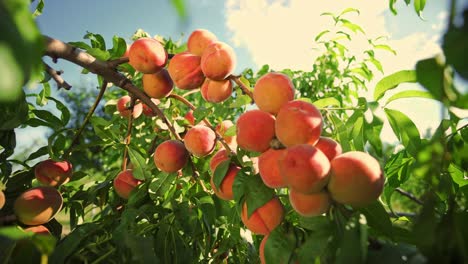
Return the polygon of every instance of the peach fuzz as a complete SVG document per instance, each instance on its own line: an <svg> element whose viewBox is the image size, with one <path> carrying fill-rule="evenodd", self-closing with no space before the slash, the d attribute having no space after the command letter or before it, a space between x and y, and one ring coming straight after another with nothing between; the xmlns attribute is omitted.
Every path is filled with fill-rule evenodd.
<svg viewBox="0 0 468 264"><path fill-rule="evenodd" d="M243 149L248 151L263 152L267 150L270 146L270 142L275 136L275 120L274 116L266 112L259 110L251 110L242 114L237 121L236 126L236 130L237 142L239 146Z"/></svg>
<svg viewBox="0 0 468 264"><path fill-rule="evenodd" d="M39 235L51 235L50 231L44 226L43 225L40 225L36 226L31 226L24 229L25 232L32 232Z"/></svg>
<svg viewBox="0 0 468 264"><path fill-rule="evenodd" d="M321 191L316 193L306 194L298 192L291 188L289 194L289 199L292 206L295 211L299 214L305 217L309 217L318 216L323 214L327 212L330 207L331 203L331 199L329 194L325 191Z"/></svg>
<svg viewBox="0 0 468 264"><path fill-rule="evenodd" d="M121 116L124 117L129 117L131 113L131 109L128 109L129 105L130 105L131 97L127 95L125 95L120 98L117 102L117 109ZM143 107L141 103L135 103L133 110L133 118L137 118L141 115L143 111Z"/></svg>
<svg viewBox="0 0 468 264"><path fill-rule="evenodd" d="M39 162L36 166L34 170L36 179L43 185L55 187L68 182L72 176L72 166L70 162L66 161L54 161L50 159Z"/></svg>
<svg viewBox="0 0 468 264"><path fill-rule="evenodd" d="M236 176L238 172L241 168L233 164L231 164L228 169L219 187L221 187L219 189L215 186L214 181L214 174L211 178L210 183L213 190L216 196L217 195L220 199L227 200L232 200L234 199L233 188L233 184Z"/></svg>
<svg viewBox="0 0 468 264"><path fill-rule="evenodd" d="M287 149L280 149L276 150L271 148L261 154L258 158L258 165L259 173L265 185L271 188L279 188L286 187L287 185L282 177L280 173L279 166L279 159L284 153Z"/></svg>
<svg viewBox="0 0 468 264"><path fill-rule="evenodd" d="M276 115L281 107L287 102L294 99L294 86L292 82L288 76L282 73L270 72L261 77L254 86L253 95L254 100L259 109L270 113Z"/></svg>
<svg viewBox="0 0 468 264"><path fill-rule="evenodd" d="M230 159L228 151L225 150L225 149L221 149L215 153L212 157L209 164L210 169L213 174L215 170L218 165L222 162L226 160Z"/></svg>
<svg viewBox="0 0 468 264"><path fill-rule="evenodd" d="M142 111L145 116L151 117L156 116L156 112L155 114L152 109L147 105L143 103L142 105L143 107ZM159 105L160 101L157 99L151 98L151 100L155 105Z"/></svg>
<svg viewBox="0 0 468 264"><path fill-rule="evenodd" d="M231 120L223 120L222 122L217 125L215 129L222 137L230 147L234 149L237 147L236 136L227 136L225 135L228 129L235 125L233 123Z"/></svg>
<svg viewBox="0 0 468 264"><path fill-rule="evenodd" d="M129 64L136 70L142 73L148 74L151 73L155 73L162 69L166 64L168 59L168 55L164 48L162 44L156 40L151 38L140 38L133 43L130 47L128 52Z"/></svg>
<svg viewBox="0 0 468 264"><path fill-rule="evenodd" d="M132 191L134 189L140 184L141 184L141 181L135 178L134 178L132 170L126 170L121 172L114 178L113 185L115 190L118 195L119 196L124 199L128 199L129 198Z"/></svg>
<svg viewBox="0 0 468 264"><path fill-rule="evenodd" d="M288 102L281 107L276 117L275 130L278 139L284 146L291 146L301 144L309 144L313 145L318 141L321 134L322 126L322 116L318 109L313 104L303 101L295 100Z"/></svg>
<svg viewBox="0 0 468 264"><path fill-rule="evenodd" d="M201 57L201 68L203 72L206 77L212 80L220 81L226 79L234 70L236 66L237 59L234 50L227 44L223 42L218 41L211 44L205 49Z"/></svg>
<svg viewBox="0 0 468 264"><path fill-rule="evenodd" d="M212 152L216 144L216 136L215 132L208 127L204 125L196 125L188 130L184 137L184 144L187 150L194 155L198 157L204 157Z"/></svg>
<svg viewBox="0 0 468 264"><path fill-rule="evenodd" d="M193 54L199 56L201 56L203 52L206 48L208 46L212 43L216 41L217 41L217 37L211 32L205 29L197 29L192 32L188 39L187 44L188 51Z"/></svg>
<svg viewBox="0 0 468 264"><path fill-rule="evenodd" d="M174 84L167 70L166 69L162 69L156 73L150 74L144 74L142 78L143 89L147 95L153 98L160 99L165 97L170 94L173 89Z"/></svg>
<svg viewBox="0 0 468 264"><path fill-rule="evenodd" d="M222 102L226 100L231 96L232 92L232 83L230 80L226 80L216 81L206 78L204 82L201 87L201 94L202 96L207 102L218 103Z"/></svg>
<svg viewBox="0 0 468 264"><path fill-rule="evenodd" d="M248 205L244 202L243 207L242 205L241 219L245 226L253 233L263 235L267 235L274 229L283 221L284 215L284 210L283 206L278 198L275 197L262 206L256 209L250 217L248 217Z"/></svg>
<svg viewBox="0 0 468 264"><path fill-rule="evenodd" d="M202 57L191 54L187 52L183 52L175 55L170 61L168 67L168 71L170 76L175 84L179 89L188 90L192 90L200 87L204 81L205 77L201 69L200 62Z"/></svg>
<svg viewBox="0 0 468 264"><path fill-rule="evenodd" d="M0 191L0 209L2 209L5 204L5 199L6 201L5 195L1 189Z"/></svg>
<svg viewBox="0 0 468 264"><path fill-rule="evenodd" d="M156 167L160 170L164 172L169 172L167 173L175 172L183 168L187 163L189 158L189 154L184 145L181 141L175 140L167 140L159 145L156 149L154 155L154 160Z"/></svg>
<svg viewBox="0 0 468 264"><path fill-rule="evenodd" d="M328 176L330 169L330 163L326 156L323 153L313 146L306 144L300 144L302 145L297 145L287 148L283 155L279 158L279 165L280 173L283 179L288 185L288 186L296 191L303 193L311 193L320 191L327 183L329 178Z"/></svg>
<svg viewBox="0 0 468 264"><path fill-rule="evenodd" d="M18 196L14 203L14 212L18 220L25 225L39 225L44 224L50 221L62 207L63 199L60 193L55 188L46 186L41 186L27 190Z"/></svg>
<svg viewBox="0 0 468 264"><path fill-rule="evenodd" d="M316 149L317 148L325 154L329 160L330 161L334 159L337 156L342 154L342 148L340 144L336 141L330 138L326 137L320 137L318 141L315 145Z"/></svg>
<svg viewBox="0 0 468 264"><path fill-rule="evenodd" d="M330 180L328 186L328 190L333 200L343 204L347 204L352 206L359 207L367 205L378 199L383 190L383 187L385 179L379 163L375 158L365 152L355 151L351 151L338 156L331 161L331 165Z"/></svg>

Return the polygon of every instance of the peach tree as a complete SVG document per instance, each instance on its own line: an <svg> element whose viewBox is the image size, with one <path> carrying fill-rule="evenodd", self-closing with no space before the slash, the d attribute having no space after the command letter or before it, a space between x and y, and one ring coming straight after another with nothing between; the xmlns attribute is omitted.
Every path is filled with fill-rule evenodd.
<svg viewBox="0 0 468 264"><path fill-rule="evenodd" d="M128 45L124 38L115 35L109 44L100 34L87 32L83 41L66 43L38 32L33 17L41 14L44 2L39 0L32 17L28 0L0 1L0 25L7 29L0 39L0 107L3 113L0 120L0 258L6 263L42 262L65 263L83 262L124 263L420 263L462 263L468 259L467 197L468 133L466 122L452 109L468 107L468 96L458 89L454 78L467 79L466 50L468 26L454 24L455 1L451 2L451 14L443 41L443 55L419 61L414 69L405 69L382 78L373 89L373 99L361 97L377 71L383 72L376 50L395 51L378 36L371 36L363 56L355 56L345 46L357 34L364 34L363 28L349 20L348 14L359 10L349 8L338 14L325 13L334 23L315 37L314 44L324 52L313 61L313 70L272 69L266 64L257 71L251 69L235 72L236 54L230 46L207 29L194 30L186 40L177 41L138 30ZM388 107L387 103L405 98L428 98L443 103L442 121L435 132L424 136L405 113ZM69 85L58 71L44 61L44 57L66 61L83 67L82 73L96 75L97 91L84 91ZM31 153L17 153L15 132L19 129L34 129L38 127L49 127L48 143ZM393 145L381 140L381 130L387 120L399 142ZM424 90L407 90L397 87L403 83L419 83ZM417 0L412 2L418 15L423 10L425 1ZM52 97L51 86L54 82L63 91ZM22 87L32 84L39 86L35 91ZM389 8L396 13L394 0L389 0Z"/></svg>

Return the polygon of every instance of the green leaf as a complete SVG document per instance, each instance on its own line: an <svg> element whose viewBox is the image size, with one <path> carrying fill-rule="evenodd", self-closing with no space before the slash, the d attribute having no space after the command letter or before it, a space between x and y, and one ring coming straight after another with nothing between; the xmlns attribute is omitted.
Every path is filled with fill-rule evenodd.
<svg viewBox="0 0 468 264"><path fill-rule="evenodd" d="M368 225L376 231L381 234L385 235L386 237L393 238L393 230L392 223L388 214L385 209L379 201L376 201L371 204L363 208L360 208L361 213L365 215Z"/></svg>
<svg viewBox="0 0 468 264"><path fill-rule="evenodd" d="M404 83L408 82L413 83L417 81L416 71L412 70L404 70L397 72L387 76L380 80L376 85L374 93L374 100L377 101L384 96L387 91L395 88L402 83Z"/></svg>
<svg viewBox="0 0 468 264"><path fill-rule="evenodd" d="M113 46L111 50L109 51L112 58L118 58L122 57L125 53L127 49L127 45L124 39L120 37L116 36L114 36L113 39Z"/></svg>
<svg viewBox="0 0 468 264"><path fill-rule="evenodd" d="M40 15L42 14L44 6L44 2L43 0L39 0L39 2L36 7L35 11L33 13L33 17L35 18Z"/></svg>
<svg viewBox="0 0 468 264"><path fill-rule="evenodd" d="M131 144L128 148L128 152L130 159L131 163L134 165L133 172L134 177L139 180L144 180L150 177L146 168L146 163L145 159L133 145Z"/></svg>
<svg viewBox="0 0 468 264"><path fill-rule="evenodd" d="M435 99L433 95L430 93L426 91L416 90L406 90L408 91L403 91L395 94L390 97L385 104L386 105L387 105L391 102L399 99L408 98L420 98Z"/></svg>
<svg viewBox="0 0 468 264"><path fill-rule="evenodd" d="M42 91L37 95L36 100L36 104L42 106L46 105L48 101L47 96L48 98L51 94L50 84L47 82L45 83L43 83L43 87L44 87Z"/></svg>
<svg viewBox="0 0 468 264"><path fill-rule="evenodd" d="M60 119L48 111L44 110L39 110L35 109L37 110L32 110L32 114L33 113L39 118L45 121L50 124L53 128L59 129L64 127L64 125Z"/></svg>
<svg viewBox="0 0 468 264"><path fill-rule="evenodd" d="M396 12L395 6L394 6L397 0L389 0L389 8L394 15L397 15L397 10Z"/></svg>
<svg viewBox="0 0 468 264"><path fill-rule="evenodd" d="M170 1L172 5L176 10L176 11L180 18L184 19L184 21L187 17L187 12L185 0L172 0Z"/></svg>
<svg viewBox="0 0 468 264"><path fill-rule="evenodd" d="M416 65L416 73L418 82L428 90L433 96L439 100L442 100L443 90L444 71L444 67L441 56L418 61Z"/></svg>
<svg viewBox="0 0 468 264"><path fill-rule="evenodd" d="M219 190L222 182L228 171L230 167L231 161L231 159L227 159L229 160L222 161L215 169L213 177L213 181L217 189Z"/></svg>
<svg viewBox="0 0 468 264"><path fill-rule="evenodd" d="M238 96L235 99L229 106L229 108L239 108L246 105L250 104L252 102L251 97L245 94L239 94L238 92Z"/></svg>
<svg viewBox="0 0 468 264"><path fill-rule="evenodd" d="M265 244L264 251L265 263L289 263L293 252L296 246L296 241L297 239L294 232L288 232L281 226L271 231Z"/></svg>
<svg viewBox="0 0 468 264"><path fill-rule="evenodd" d="M457 184L459 188L462 188L468 185L468 178L463 174L466 174L466 170L465 172L460 168L454 164L452 163L451 163L448 168L448 171L453 181Z"/></svg>
<svg viewBox="0 0 468 264"><path fill-rule="evenodd" d="M358 14L359 15L360 15L360 11L358 9L354 8L346 8L346 9L342 11L339 15L340 17L345 14L347 13L354 12Z"/></svg>
<svg viewBox="0 0 468 264"><path fill-rule="evenodd" d="M397 137L400 141L413 156L417 156L418 151L421 144L421 140L419 132L417 128L413 122L406 115L399 111L391 109L385 108L384 110L388 119L392 129Z"/></svg>
<svg viewBox="0 0 468 264"><path fill-rule="evenodd" d="M330 30L325 30L321 32L315 37L314 41L316 42L324 35L330 32Z"/></svg>
<svg viewBox="0 0 468 264"><path fill-rule="evenodd" d="M91 45L94 49L95 48L102 50L106 50L106 46L104 38L99 34L91 33L92 32L87 32L87 34L85 34L84 39L88 39L91 41Z"/></svg>
<svg viewBox="0 0 468 264"><path fill-rule="evenodd" d="M49 99L55 102L56 107L61 113L61 120L64 126L67 125L70 119L71 115L69 110L66 105L65 105L59 100L52 97L48 97L47 99Z"/></svg>
<svg viewBox="0 0 468 264"><path fill-rule="evenodd" d="M236 125L233 125L227 129L224 134L226 136L235 136L236 134Z"/></svg>
<svg viewBox="0 0 468 264"><path fill-rule="evenodd" d="M250 217L256 209L262 206L268 202L275 197L275 193L273 189L266 187L259 175L250 175L245 173L246 168L242 168L237 174L234 181L233 187L234 199L238 202L246 201L244 202L247 203L247 209L248 217Z"/></svg>
<svg viewBox="0 0 468 264"><path fill-rule="evenodd" d="M333 97L326 97L328 98L323 98L311 103L316 106L318 108L324 108L330 106L341 107L341 104L339 100Z"/></svg>
<svg viewBox="0 0 468 264"><path fill-rule="evenodd" d="M211 107L208 108L204 106L199 106L201 107L197 107L193 113L193 114L195 118L195 123L197 123L199 122L210 115L213 114L213 108Z"/></svg>
<svg viewBox="0 0 468 264"><path fill-rule="evenodd" d="M358 25L349 21L349 20L344 19L340 19L340 21L344 27L346 27L351 30L355 33L358 31L359 31L364 34L365 34L364 30Z"/></svg>
<svg viewBox="0 0 468 264"><path fill-rule="evenodd" d="M367 253L367 231L366 226L361 224L362 220L362 215L355 215L350 218L346 224L342 238L339 246L340 250L337 255L336 263L340 264L343 263L350 264L357 263L363 263L366 257Z"/></svg>
<svg viewBox="0 0 468 264"><path fill-rule="evenodd" d="M334 228L328 218L324 216L318 216L316 217L300 217L300 226L308 229L312 231L304 243L298 249L298 259L299 263L307 263L316 258L322 256L330 245L335 232Z"/></svg>
<svg viewBox="0 0 468 264"><path fill-rule="evenodd" d="M423 10L425 6L426 0L414 0L414 8L416 12L418 15L418 16L422 17L422 10Z"/></svg>
<svg viewBox="0 0 468 264"><path fill-rule="evenodd" d="M388 51L394 54L395 55L397 55L397 52L389 46L384 44L377 44L379 45L374 45L375 50L376 49L380 49Z"/></svg>
<svg viewBox="0 0 468 264"><path fill-rule="evenodd" d="M37 158L48 154L48 146L43 146L34 152L30 154L26 161L32 160Z"/></svg>
<svg viewBox="0 0 468 264"><path fill-rule="evenodd" d="M28 119L28 115L29 109L24 92L21 89L21 96L16 100L18 101L1 103L0 106L0 112L2 113L0 116L0 130L9 130L13 129L17 127L23 123ZM1 67L0 70L1 72Z"/></svg>
<svg viewBox="0 0 468 264"><path fill-rule="evenodd" d="M32 237L34 233L30 232L26 232L17 226L7 226L5 227L1 227L0 230L0 236L3 236L16 241L19 240L27 238Z"/></svg>

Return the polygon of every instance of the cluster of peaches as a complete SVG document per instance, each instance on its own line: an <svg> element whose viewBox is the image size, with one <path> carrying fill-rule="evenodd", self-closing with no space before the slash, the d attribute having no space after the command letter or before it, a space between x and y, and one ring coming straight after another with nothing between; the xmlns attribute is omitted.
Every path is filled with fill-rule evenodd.
<svg viewBox="0 0 468 264"><path fill-rule="evenodd" d="M25 231L29 231L40 234L50 234L49 230L43 225L50 221L61 210L63 203L63 199L61 194L57 189L60 185L68 182L72 176L72 165L67 161L54 161L50 159L39 162L35 167L35 177L41 185L37 187L31 188L25 191L18 196L15 201L13 207L14 212L18 221L22 223L25 227ZM0 200L0 210L3 205Z"/></svg>

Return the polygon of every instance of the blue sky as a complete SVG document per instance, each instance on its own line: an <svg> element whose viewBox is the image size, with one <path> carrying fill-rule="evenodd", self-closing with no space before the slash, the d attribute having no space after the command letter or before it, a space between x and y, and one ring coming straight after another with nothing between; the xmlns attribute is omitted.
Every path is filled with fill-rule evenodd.
<svg viewBox="0 0 468 264"><path fill-rule="evenodd" d="M85 0L75 1L47 0L43 13L37 20L42 33L65 41L80 41L88 31L102 34L109 44L113 35L118 35L124 38L130 43L130 37L139 27L153 35L160 35L186 41L190 32L197 28L205 28L216 34L219 39L231 45L235 50L238 57L237 73L247 67L256 69L267 63L274 69L292 68L304 70L309 70L311 64L318 53L312 49L314 36L331 25L329 18L319 15L323 12L339 12L348 7L357 8L361 11L360 15L351 14L347 17L364 28L366 36L357 37L346 46L358 54L368 37L388 36L388 43L398 52L397 56L387 53L378 54L387 75L398 70L414 68L416 61L440 53L439 42L446 25L448 1L429 0L424 11L424 20L416 16L412 7L406 7L403 0L398 1L396 6L399 12L396 17L388 10L388 0L336 0L332 1L312 0L186 0L189 17L184 23L167 0L149 0L127 1L123 0L101 1ZM401 110L411 117L421 131L435 127L440 117L439 105L428 100L411 99L392 103L390 107ZM65 70L64 78L78 88L80 83L94 82L93 75L81 76L79 68L64 61L53 67ZM391 138L391 131L388 125L384 128L384 139ZM375 82L369 85L368 97L372 93ZM19 132L19 137L30 137L30 134ZM36 129L38 139L43 135ZM468 1L459 1L460 6ZM378 75L377 81L384 75Z"/></svg>

